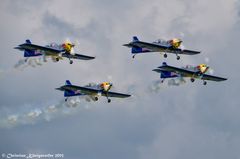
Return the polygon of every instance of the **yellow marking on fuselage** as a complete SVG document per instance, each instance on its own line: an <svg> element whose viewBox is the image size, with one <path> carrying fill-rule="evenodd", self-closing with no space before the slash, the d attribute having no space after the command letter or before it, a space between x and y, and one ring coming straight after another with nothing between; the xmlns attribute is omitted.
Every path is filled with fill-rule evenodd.
<svg viewBox="0 0 240 159"><path fill-rule="evenodd" d="M170 39L171 45L175 48L179 48L182 42L180 39L175 38L171 40Z"/></svg>
<svg viewBox="0 0 240 159"><path fill-rule="evenodd" d="M111 86L109 82L104 82L100 84L100 87L105 91L107 91L111 89Z"/></svg>
<svg viewBox="0 0 240 159"><path fill-rule="evenodd" d="M207 65L205 64L199 64L201 65L197 65L199 66L197 67L201 73L206 73L208 69Z"/></svg>
<svg viewBox="0 0 240 159"><path fill-rule="evenodd" d="M70 53L72 49L74 46L75 45L68 42L66 43L65 43L62 45L66 52L69 53Z"/></svg>

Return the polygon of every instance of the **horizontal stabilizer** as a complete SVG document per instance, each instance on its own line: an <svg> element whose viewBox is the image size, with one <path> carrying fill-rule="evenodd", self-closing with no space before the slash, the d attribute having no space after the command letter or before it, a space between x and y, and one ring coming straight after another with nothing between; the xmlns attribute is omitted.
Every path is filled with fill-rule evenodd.
<svg viewBox="0 0 240 159"><path fill-rule="evenodd" d="M139 41L138 37L137 36L133 36L133 42Z"/></svg>

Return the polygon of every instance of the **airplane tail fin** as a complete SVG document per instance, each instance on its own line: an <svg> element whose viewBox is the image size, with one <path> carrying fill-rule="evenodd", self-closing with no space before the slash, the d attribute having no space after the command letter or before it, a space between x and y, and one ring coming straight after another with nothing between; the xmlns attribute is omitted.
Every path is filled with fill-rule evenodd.
<svg viewBox="0 0 240 159"><path fill-rule="evenodd" d="M137 36L133 36L133 40L132 41L134 42L139 41L139 40Z"/></svg>
<svg viewBox="0 0 240 159"><path fill-rule="evenodd" d="M39 56L43 54L37 53L33 50L25 49L24 50L24 57L28 57ZM28 38L25 42L27 44L31 44L31 42Z"/></svg>
<svg viewBox="0 0 240 159"><path fill-rule="evenodd" d="M64 93L64 97L67 97L76 96L76 93L73 91L65 90Z"/></svg>
<svg viewBox="0 0 240 159"><path fill-rule="evenodd" d="M72 85L70 81L71 80L66 80L65 85Z"/></svg>
<svg viewBox="0 0 240 159"><path fill-rule="evenodd" d="M165 78L170 78L177 77L177 75L169 71L161 71L160 76L160 78L164 79ZM162 66L167 66L167 64L168 63L164 62L163 61Z"/></svg>
<svg viewBox="0 0 240 159"><path fill-rule="evenodd" d="M163 61L162 66L167 66L167 64L168 63L164 62Z"/></svg>
<svg viewBox="0 0 240 159"><path fill-rule="evenodd" d="M141 47L133 46L135 47L132 47L131 53L142 53L143 52Z"/></svg>
<svg viewBox="0 0 240 159"><path fill-rule="evenodd" d="M35 54L35 51L33 50L25 49L24 52L24 57L31 57L35 56L39 56L42 54Z"/></svg>
<svg viewBox="0 0 240 159"><path fill-rule="evenodd" d="M25 42L28 44L31 44L31 41L28 39L27 38Z"/></svg>
<svg viewBox="0 0 240 159"><path fill-rule="evenodd" d="M79 93L77 93L71 90L64 90L64 97L68 97L75 96L79 95ZM66 80L65 85L72 85L70 81L71 80Z"/></svg>
<svg viewBox="0 0 240 159"><path fill-rule="evenodd" d="M160 76L160 78L164 79L165 78L171 78L172 76L171 77L171 72L167 71L161 71Z"/></svg>
<svg viewBox="0 0 240 159"><path fill-rule="evenodd" d="M142 48L137 46L133 46L131 52L132 53L134 54L139 53L143 53L150 52L150 50L146 48ZM139 40L137 36L133 36L132 42L135 43L133 42L138 42Z"/></svg>

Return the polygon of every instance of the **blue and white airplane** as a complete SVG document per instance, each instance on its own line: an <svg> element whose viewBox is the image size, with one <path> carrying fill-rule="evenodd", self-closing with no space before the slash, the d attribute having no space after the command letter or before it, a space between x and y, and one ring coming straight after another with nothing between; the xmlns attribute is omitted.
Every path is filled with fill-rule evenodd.
<svg viewBox="0 0 240 159"><path fill-rule="evenodd" d="M199 54L200 52L201 51L197 51L182 49L180 48L182 41L182 40L176 38L169 40L164 40L160 39L154 42L147 42L141 41L135 36L134 35L132 42L122 45L124 46L132 48L131 53L134 55L132 56L134 59L135 55L144 53L157 52L163 52L164 54L164 58L167 58L167 53L171 53L176 54L177 58L178 61L180 58L179 54L192 55Z"/></svg>
<svg viewBox="0 0 240 159"><path fill-rule="evenodd" d="M112 100L108 97L124 98L132 96L128 94L124 94L115 92L111 92L110 89L112 88L113 84L108 82L103 82L99 84L89 84L84 86L80 86L72 85L70 81L68 80L67 79L65 85L61 86L60 88L56 88L57 90L64 91L64 97L66 97L65 101L67 101L68 97L79 96L88 96L90 101L91 100L94 101L98 101L98 98L101 96L105 96L107 99L109 104L111 101Z"/></svg>
<svg viewBox="0 0 240 159"><path fill-rule="evenodd" d="M225 78L219 77L206 74L210 67L205 64L201 64L197 66L192 66L188 65L185 67L180 68L172 66L167 65L166 61L165 63L164 61L161 67L160 65L158 68L151 70L161 74L160 75L160 77L162 80L163 83L165 79L170 78L177 78L181 77L182 78L189 77L191 80L191 82L194 82L196 78L202 80L203 80L203 84L205 85L207 84L206 80L216 81L216 82L228 80Z"/></svg>
<svg viewBox="0 0 240 159"><path fill-rule="evenodd" d="M95 57L79 54L74 53L73 50L74 44L70 42L66 42L62 44L51 43L51 44L45 46L35 45L37 44L32 44L30 40L26 40L26 42L14 48L24 52L24 57L30 58L28 57L42 56L44 57L44 61L46 61L46 57L50 57L54 60L53 61L57 62L62 59L65 58L69 59L71 65L73 62L74 61L70 59L93 60Z"/></svg>

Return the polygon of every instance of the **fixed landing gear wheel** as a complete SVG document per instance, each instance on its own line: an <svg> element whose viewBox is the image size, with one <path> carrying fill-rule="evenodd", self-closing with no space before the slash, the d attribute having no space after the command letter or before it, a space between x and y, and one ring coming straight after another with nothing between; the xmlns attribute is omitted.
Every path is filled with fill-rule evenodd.
<svg viewBox="0 0 240 159"><path fill-rule="evenodd" d="M135 55L133 55L132 57L134 60L135 56Z"/></svg>
<svg viewBox="0 0 240 159"><path fill-rule="evenodd" d="M69 60L71 61L68 63L73 64L73 60Z"/></svg>
<svg viewBox="0 0 240 159"><path fill-rule="evenodd" d="M177 60L180 60L180 56L177 56Z"/></svg>
<svg viewBox="0 0 240 159"><path fill-rule="evenodd" d="M196 80L193 78L191 78L191 82L194 82Z"/></svg>
<svg viewBox="0 0 240 159"><path fill-rule="evenodd" d="M94 101L98 101L98 97L93 98L96 100Z"/></svg>
<svg viewBox="0 0 240 159"><path fill-rule="evenodd" d="M59 60L59 58L54 59L56 60L57 63Z"/></svg>
<svg viewBox="0 0 240 159"><path fill-rule="evenodd" d="M67 102L68 98L67 99L66 97L65 102Z"/></svg>
<svg viewBox="0 0 240 159"><path fill-rule="evenodd" d="M165 58L167 58L167 54L165 52L164 57Z"/></svg>
<svg viewBox="0 0 240 159"><path fill-rule="evenodd" d="M112 102L111 101L111 99L108 99L108 103Z"/></svg>
<svg viewBox="0 0 240 159"><path fill-rule="evenodd" d="M205 81L204 80L203 85L206 85L208 83Z"/></svg>

